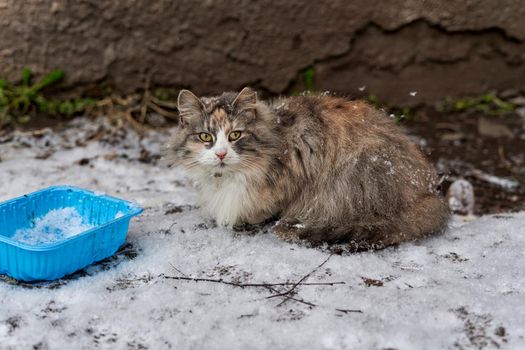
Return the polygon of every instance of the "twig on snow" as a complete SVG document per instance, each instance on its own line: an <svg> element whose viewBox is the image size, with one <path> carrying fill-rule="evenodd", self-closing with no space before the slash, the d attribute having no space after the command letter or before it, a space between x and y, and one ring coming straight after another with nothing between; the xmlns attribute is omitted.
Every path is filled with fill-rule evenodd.
<svg viewBox="0 0 525 350"><path fill-rule="evenodd" d="M246 288L250 287L257 288L264 288L275 294L266 298L270 298L280 296L285 298L277 306L281 305L287 301L292 300L310 307L317 307L318 305L293 295L293 293L298 286L330 286L347 284L343 281L325 282L303 282L328 262L333 254L330 254L325 260L311 271L296 282L264 283L242 283L220 279L206 278L196 278L187 276L175 266L171 265L174 269L183 276L171 276L162 274L158 276L166 279L179 280L197 282L202 282L222 284L240 288ZM360 310L335 308L335 310L346 314L349 313L364 313ZM281 293L276 287L286 287L290 286L292 287Z"/></svg>
<svg viewBox="0 0 525 350"><path fill-rule="evenodd" d="M313 303L306 301L303 299L298 298L290 296L289 299L306 305L310 307L316 307L317 305ZM270 292L275 293L279 293L279 291L274 288L270 286L267 287L267 288Z"/></svg>
<svg viewBox="0 0 525 350"><path fill-rule="evenodd" d="M324 261L307 274L302 277L299 281L293 284L291 288L284 292L272 295L266 298L269 298L267 299L278 297L287 297L291 295L299 285L306 285L308 284L303 282L323 266L329 261L333 254L330 254ZM278 305L280 305L286 301L286 299L284 300Z"/></svg>
<svg viewBox="0 0 525 350"><path fill-rule="evenodd" d="M363 311L358 309L337 309L335 310L346 314L351 313L363 313Z"/></svg>
<svg viewBox="0 0 525 350"><path fill-rule="evenodd" d="M224 284L236 287L244 288L249 287L265 287L263 288L274 286L296 286L297 288L297 283L288 282L278 283L241 283L220 279L202 278L198 278L183 276L175 276L161 275L161 277L166 279L181 280L199 282L204 282L217 283ZM313 286L326 286L341 285L346 283L342 281L337 281L335 282L320 282L304 283L300 283L300 285Z"/></svg>
<svg viewBox="0 0 525 350"><path fill-rule="evenodd" d="M179 269L172 264L170 262L170 266L176 271L180 274L185 277L189 277Z"/></svg>

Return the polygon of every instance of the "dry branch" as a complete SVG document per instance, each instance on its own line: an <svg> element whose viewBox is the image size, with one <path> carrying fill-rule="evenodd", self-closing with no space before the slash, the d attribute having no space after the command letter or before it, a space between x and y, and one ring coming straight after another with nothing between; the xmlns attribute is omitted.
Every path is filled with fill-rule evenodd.
<svg viewBox="0 0 525 350"><path fill-rule="evenodd" d="M309 302L299 298L290 296L289 299L306 305L310 307L316 307L317 305L313 303ZM279 293L279 291L274 288L270 286L267 288L270 292L275 293Z"/></svg>
<svg viewBox="0 0 525 350"><path fill-rule="evenodd" d="M363 311L358 309L337 309L335 310L346 314L351 313L363 313Z"/></svg>
<svg viewBox="0 0 525 350"><path fill-rule="evenodd" d="M250 287L257 288L264 288L275 294L266 298L284 297L283 299L277 306L284 304L287 300L292 300L310 307L316 307L318 305L297 297L294 292L298 286L330 286L347 284L343 281L325 282L304 282L308 278L323 266L329 261L333 254L330 254L323 262L318 265L311 271L296 282L261 283L243 283L221 279L189 277L181 271L172 265L173 269L184 276L172 276L161 274L159 277L166 279L200 282L223 284L240 288L246 288ZM347 313L362 313L362 310L336 309L336 311ZM292 286L282 293L275 287L287 287Z"/></svg>
<svg viewBox="0 0 525 350"><path fill-rule="evenodd" d="M292 294L299 285L307 285L309 284L303 282L329 261L333 254L330 254L324 261L307 274L302 277L299 281L293 284L291 288L286 291L282 293L275 294L268 297L266 298L272 298L284 296L289 297L287 296L293 295ZM281 304L285 302L286 300L285 298Z"/></svg>
<svg viewBox="0 0 525 350"><path fill-rule="evenodd" d="M163 101L153 95L149 89L149 80L147 80L143 94L134 94L123 97L115 95L99 101L93 106L93 111L105 115L123 120L130 124L132 128L142 135L146 128L148 113L155 113L165 118L178 122L179 118L177 111L177 105L175 101Z"/></svg>
<svg viewBox="0 0 525 350"><path fill-rule="evenodd" d="M244 288L249 287L260 287L285 286L293 286L297 287L297 285L316 286L328 286L341 285L346 283L342 281L328 282L296 283L289 282L277 283L240 283L221 279L201 278L197 278L181 276L174 276L162 275L160 276L166 279L181 280L197 282L202 282L217 283L224 284L236 287Z"/></svg>

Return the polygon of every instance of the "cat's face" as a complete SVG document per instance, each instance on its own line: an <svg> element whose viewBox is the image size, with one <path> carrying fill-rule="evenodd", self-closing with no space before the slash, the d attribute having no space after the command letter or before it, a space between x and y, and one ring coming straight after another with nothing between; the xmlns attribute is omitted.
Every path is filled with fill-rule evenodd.
<svg viewBox="0 0 525 350"><path fill-rule="evenodd" d="M257 110L256 92L246 88L237 95L230 93L226 93L218 97L200 99L187 90L182 90L179 95L178 103L181 120L173 142L174 162L194 172L204 175L220 176L230 173L249 173L264 172L264 167L270 156L268 142L272 137L267 120L260 116Z"/></svg>

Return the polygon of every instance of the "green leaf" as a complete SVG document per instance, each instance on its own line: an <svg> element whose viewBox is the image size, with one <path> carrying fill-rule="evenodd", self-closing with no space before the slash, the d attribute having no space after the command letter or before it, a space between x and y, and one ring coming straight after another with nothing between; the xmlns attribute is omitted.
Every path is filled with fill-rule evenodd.
<svg viewBox="0 0 525 350"><path fill-rule="evenodd" d="M69 116L73 115L75 112L75 108L74 104L70 101L62 101L58 106L58 111L59 113L64 115Z"/></svg>
<svg viewBox="0 0 525 350"><path fill-rule="evenodd" d="M30 81L32 76L32 72L29 68L25 67L22 69L21 76L21 84L27 86L29 86Z"/></svg>
<svg viewBox="0 0 525 350"><path fill-rule="evenodd" d="M34 92L40 91L42 89L46 87L54 84L58 82L63 79L64 75L64 71L60 70L57 69L52 71L46 75L36 84L32 86L31 90Z"/></svg>
<svg viewBox="0 0 525 350"><path fill-rule="evenodd" d="M312 91L315 89L315 85L314 80L315 72L313 68L312 67L308 67L303 73L303 78L304 84L306 88L308 91Z"/></svg>

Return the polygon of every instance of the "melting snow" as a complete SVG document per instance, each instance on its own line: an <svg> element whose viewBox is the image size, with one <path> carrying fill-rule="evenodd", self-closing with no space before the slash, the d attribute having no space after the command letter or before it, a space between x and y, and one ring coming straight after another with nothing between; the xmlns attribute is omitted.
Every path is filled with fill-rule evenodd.
<svg viewBox="0 0 525 350"><path fill-rule="evenodd" d="M474 189L472 185L467 180L463 179L458 179L452 183L447 191L447 200L450 208L453 212L458 213L465 215L474 215L474 206L475 202Z"/></svg>
<svg viewBox="0 0 525 350"><path fill-rule="evenodd" d="M0 277L0 349L50 348L108 349L290 349L304 348L313 349L478 349L482 348L525 349L525 272L525 213L486 216L468 223L455 219L443 235L375 252L334 255L320 268L313 270L330 256L327 247L313 248L282 242L265 229L242 232L217 227L195 207L195 194L180 171L158 166L155 160L160 144L166 140L166 133L151 133L141 140L133 132L109 131L100 119L86 121L79 118L72 127L59 134L47 134L38 138L16 133L11 140L0 140L0 201L51 185L70 184L136 201L145 207L144 214L132 221L126 246L113 257L61 281L32 284L17 283L6 277ZM343 282L335 285L298 285L288 297L279 296L312 271L306 282ZM241 287L208 281L219 280L235 283L291 283L287 285ZM89 165L79 165L78 159L90 158ZM174 278L202 278L198 283ZM151 158L142 157L147 151Z"/></svg>
<svg viewBox="0 0 525 350"><path fill-rule="evenodd" d="M52 210L42 217L36 218L33 226L29 228L18 229L11 238L16 241L31 245L36 245L55 242L78 234L93 228L95 226L85 223L82 217L75 208L71 207Z"/></svg>

